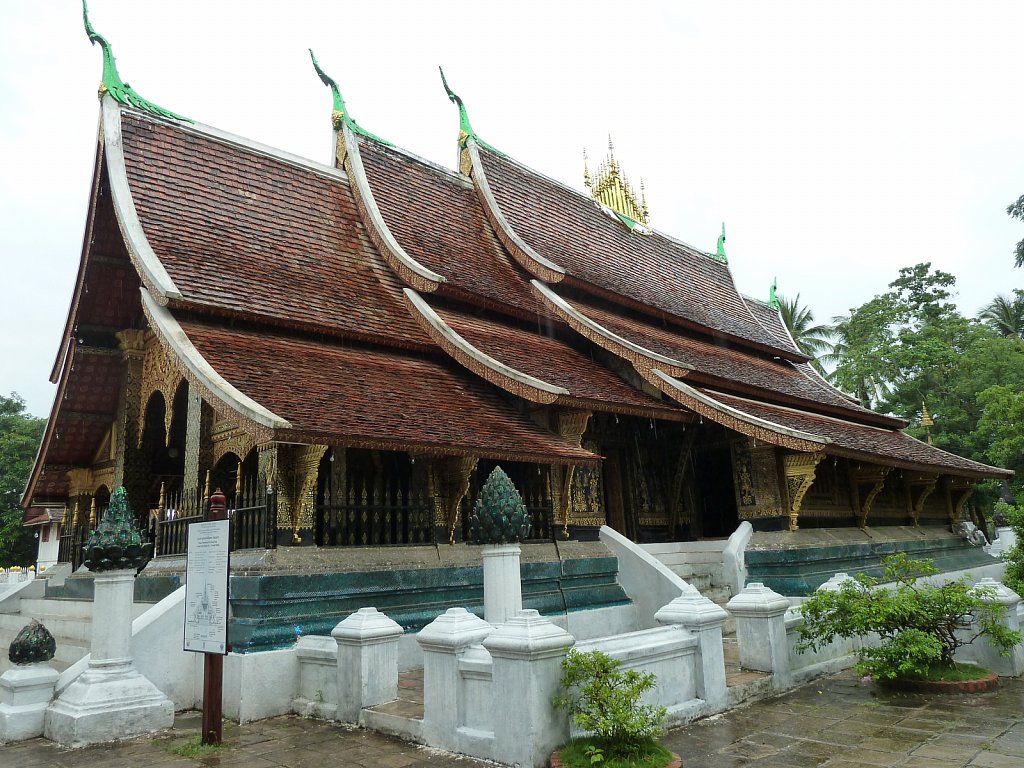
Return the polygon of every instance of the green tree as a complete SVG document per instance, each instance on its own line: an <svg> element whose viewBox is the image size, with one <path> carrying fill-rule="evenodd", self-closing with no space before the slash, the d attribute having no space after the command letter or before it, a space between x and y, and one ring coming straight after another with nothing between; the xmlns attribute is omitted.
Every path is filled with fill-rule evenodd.
<svg viewBox="0 0 1024 768"><path fill-rule="evenodd" d="M979 445L984 445L986 458L994 464L1013 470L1016 474L1010 485L1017 496L1024 494L1024 391L1020 387L996 384L978 393L977 400L982 409L977 425L977 440Z"/></svg>
<svg viewBox="0 0 1024 768"><path fill-rule="evenodd" d="M810 357L815 359L811 362L821 371L821 365L816 361L818 357L831 351L831 328L825 324L816 324L812 309L800 303L800 293L792 300L779 296L778 298L780 313L783 321L800 350Z"/></svg>
<svg viewBox="0 0 1024 768"><path fill-rule="evenodd" d="M1013 298L1003 295L997 295L994 300L979 312L978 319L990 326L1002 336L1015 336L1024 339L1024 291L1015 288Z"/></svg>
<svg viewBox="0 0 1024 768"><path fill-rule="evenodd" d="M25 413L25 403L15 392L9 397L0 396L0 566L22 565L34 562L36 544L31 530L22 527L23 511L19 503L29 476L45 425L45 419L40 419Z"/></svg>
<svg viewBox="0 0 1024 768"><path fill-rule="evenodd" d="M1024 194L1019 199L1007 207L1007 214L1021 221L1024 221ZM1024 238L1016 244L1015 255L1015 266L1018 267L1024 266Z"/></svg>

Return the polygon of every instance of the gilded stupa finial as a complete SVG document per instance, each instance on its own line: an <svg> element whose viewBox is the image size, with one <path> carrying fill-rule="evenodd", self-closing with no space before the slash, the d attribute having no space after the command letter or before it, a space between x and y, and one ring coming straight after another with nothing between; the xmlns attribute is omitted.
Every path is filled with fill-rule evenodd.
<svg viewBox="0 0 1024 768"><path fill-rule="evenodd" d="M82 0L84 28L92 45L99 44L103 52L103 73L97 96L101 98L108 93L118 102L161 117L176 119L192 123L190 119L167 110L143 98L126 82L122 80L117 70L116 61L110 43L93 28L88 16L87 0Z"/></svg>
<svg viewBox="0 0 1024 768"><path fill-rule="evenodd" d="M341 131L343 125L347 125L352 131L391 147L391 143L365 130L353 119L349 115L343 98L335 80L325 73L319 64L311 47L309 53L316 72L323 83L331 89L333 99L332 124L335 130Z"/></svg>
<svg viewBox="0 0 1024 768"><path fill-rule="evenodd" d="M610 133L608 139L608 155L597 167L592 177L585 165L585 181L594 199L618 215L631 231L637 224L648 225L649 213L643 186L641 182L641 195L637 195L626 176L622 172L614 153L614 144Z"/></svg>
<svg viewBox="0 0 1024 768"><path fill-rule="evenodd" d="M728 261L725 249L725 242L726 240L725 225L723 221L721 232L717 240L716 257L718 260L724 263L728 263Z"/></svg>
<svg viewBox="0 0 1024 768"><path fill-rule="evenodd" d="M927 442L930 446L933 444L932 437L932 428L935 423L928 410L926 403L922 399L922 407L921 426L925 429L927 437Z"/></svg>
<svg viewBox="0 0 1024 768"><path fill-rule="evenodd" d="M591 188L591 179L588 164L588 158L586 149L584 147L583 152L583 161L584 167L583 171L584 183L585 187L589 189Z"/></svg>

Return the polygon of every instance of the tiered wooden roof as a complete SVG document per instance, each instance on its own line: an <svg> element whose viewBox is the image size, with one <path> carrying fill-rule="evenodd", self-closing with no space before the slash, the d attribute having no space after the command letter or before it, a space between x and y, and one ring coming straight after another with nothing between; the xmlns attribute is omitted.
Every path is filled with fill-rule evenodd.
<svg viewBox="0 0 1024 768"><path fill-rule="evenodd" d="M569 443L531 414L538 404L672 420L706 418L783 447L972 478L1009 476L1009 472L950 455L902 434L904 422L862 408L813 372L772 307L740 295L725 261L644 227L629 228L592 199L486 146L464 127L462 173L443 168L379 141L335 110L339 165L318 164L208 128L118 102L104 95L90 223L64 339L54 373L59 392L25 500L57 498L66 490L65 470L90 464L117 409L122 365L114 331L148 324L182 372L215 408L265 439L557 463L593 463L601 458Z"/></svg>

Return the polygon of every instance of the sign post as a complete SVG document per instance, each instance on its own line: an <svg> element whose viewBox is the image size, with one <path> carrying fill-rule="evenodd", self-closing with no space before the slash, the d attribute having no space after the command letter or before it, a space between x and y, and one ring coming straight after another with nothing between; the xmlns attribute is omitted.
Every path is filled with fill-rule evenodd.
<svg viewBox="0 0 1024 768"><path fill-rule="evenodd" d="M219 488L210 497L209 515L206 522L194 523L189 526L187 555L184 636L184 650L204 653L204 666L202 736L202 744L220 744L222 739L222 711L223 657L227 654L228 591L230 524L226 514L226 497Z"/></svg>

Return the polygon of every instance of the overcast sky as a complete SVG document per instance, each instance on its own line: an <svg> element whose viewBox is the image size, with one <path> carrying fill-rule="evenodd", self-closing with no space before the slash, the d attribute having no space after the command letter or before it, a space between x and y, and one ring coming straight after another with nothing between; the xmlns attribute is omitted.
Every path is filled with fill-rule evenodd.
<svg viewBox="0 0 1024 768"><path fill-rule="evenodd" d="M612 133L620 163L633 180L644 178L653 226L693 245L713 251L721 222L727 223L729 261L741 292L764 299L775 275L782 295L800 295L821 321L845 312L883 291L902 266L928 260L957 277L961 310L971 315L996 295L1024 285L1024 270L1013 269L1013 248L1024 228L1005 214L1006 206L1024 192L1024 106L1019 81L1024 2L585 2L355 2L204 0L91 0L91 23L112 43L121 75L149 100L195 120L324 162L330 161L330 94L314 74L306 48L340 84L350 112L366 129L431 160L454 167L457 112L446 98L435 69L442 64L481 138L534 168L582 190L582 148L598 161ZM0 151L4 152L0 190L0 393L20 392L33 414L48 415L54 391L47 379L62 329L81 252L95 147L101 51L86 40L78 0L0 0Z"/></svg>

